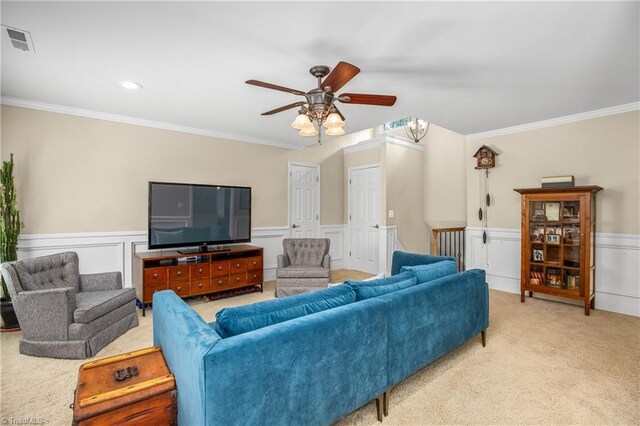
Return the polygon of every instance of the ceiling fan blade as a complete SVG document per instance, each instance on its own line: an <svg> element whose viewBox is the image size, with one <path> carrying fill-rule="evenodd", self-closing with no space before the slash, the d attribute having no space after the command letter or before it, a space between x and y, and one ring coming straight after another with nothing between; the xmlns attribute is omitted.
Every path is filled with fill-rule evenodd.
<svg viewBox="0 0 640 426"><path fill-rule="evenodd" d="M355 104L375 105L380 106L393 106L397 100L396 96L385 95L365 94L343 93L338 98L339 101L344 103Z"/></svg>
<svg viewBox="0 0 640 426"><path fill-rule="evenodd" d="M278 113L292 108L301 106L305 105L305 102L301 101L299 102L293 103L288 105L277 108L263 113L260 115L270 115Z"/></svg>
<svg viewBox="0 0 640 426"><path fill-rule="evenodd" d="M339 90L348 82L360 72L359 68L351 64L340 61L336 66L327 76L321 84L321 88L324 89L330 87L332 92L335 92Z"/></svg>
<svg viewBox="0 0 640 426"><path fill-rule="evenodd" d="M277 85L256 80L248 80L244 83L257 86L270 89L291 93L295 95L300 95L304 96L306 93L302 91L281 86Z"/></svg>

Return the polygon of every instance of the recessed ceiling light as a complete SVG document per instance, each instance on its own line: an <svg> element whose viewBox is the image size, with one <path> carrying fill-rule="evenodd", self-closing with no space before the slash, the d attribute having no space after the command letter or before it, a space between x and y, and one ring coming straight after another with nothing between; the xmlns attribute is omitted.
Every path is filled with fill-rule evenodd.
<svg viewBox="0 0 640 426"><path fill-rule="evenodd" d="M126 89L135 90L142 88L142 87L139 83L131 81L120 81L119 84Z"/></svg>

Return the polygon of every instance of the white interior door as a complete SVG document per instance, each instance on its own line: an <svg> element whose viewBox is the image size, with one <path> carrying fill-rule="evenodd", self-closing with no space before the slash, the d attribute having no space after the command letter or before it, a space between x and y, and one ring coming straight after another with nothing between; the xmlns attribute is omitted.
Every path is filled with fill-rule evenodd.
<svg viewBox="0 0 640 426"><path fill-rule="evenodd" d="M289 189L290 193L289 202L289 218L290 234L292 238L312 238L317 236L319 231L320 194L319 177L319 165L304 165L291 163L289 169Z"/></svg>
<svg viewBox="0 0 640 426"><path fill-rule="evenodd" d="M381 200L380 165L350 169L349 174L349 218L350 240L350 268L357 270L375 274L379 271L379 229Z"/></svg>

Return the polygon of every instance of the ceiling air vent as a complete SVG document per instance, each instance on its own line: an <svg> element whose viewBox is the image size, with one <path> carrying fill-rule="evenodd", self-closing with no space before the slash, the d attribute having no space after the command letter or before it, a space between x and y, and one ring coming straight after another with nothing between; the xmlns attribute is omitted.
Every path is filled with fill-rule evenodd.
<svg viewBox="0 0 640 426"><path fill-rule="evenodd" d="M5 33L13 47L22 51L25 52L35 53L32 40L31 35L28 31L21 30L16 28L9 27L2 25L3 30L3 39Z"/></svg>

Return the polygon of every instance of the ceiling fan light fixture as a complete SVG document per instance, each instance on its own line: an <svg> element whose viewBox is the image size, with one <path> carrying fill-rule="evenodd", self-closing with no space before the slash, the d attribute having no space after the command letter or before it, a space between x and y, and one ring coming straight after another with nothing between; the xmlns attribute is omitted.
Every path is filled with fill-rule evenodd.
<svg viewBox="0 0 640 426"><path fill-rule="evenodd" d="M309 127L306 127L300 130L298 133L300 136L311 137L318 136L319 133L318 132L313 126Z"/></svg>
<svg viewBox="0 0 640 426"><path fill-rule="evenodd" d="M327 117L323 124L324 127L328 129L345 127L345 122L341 119L340 115L335 112L331 112Z"/></svg>
<svg viewBox="0 0 640 426"><path fill-rule="evenodd" d="M332 136L340 136L345 134L345 130L341 127L333 127L331 128L330 128L325 131L325 135Z"/></svg>
<svg viewBox="0 0 640 426"><path fill-rule="evenodd" d="M312 126L312 124L309 118L306 114L302 113L299 113L296 118L291 124L291 127L301 130L310 126Z"/></svg>

